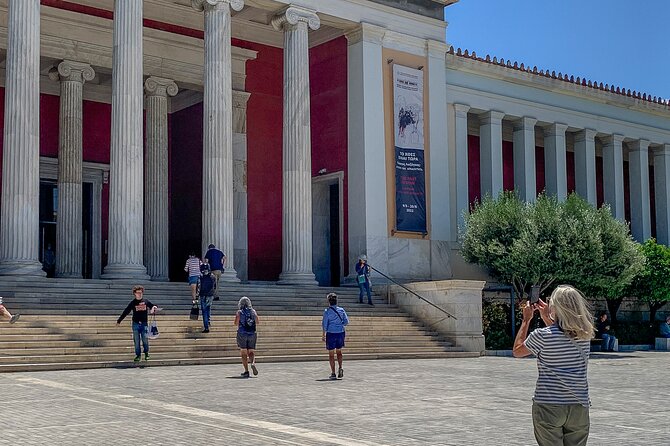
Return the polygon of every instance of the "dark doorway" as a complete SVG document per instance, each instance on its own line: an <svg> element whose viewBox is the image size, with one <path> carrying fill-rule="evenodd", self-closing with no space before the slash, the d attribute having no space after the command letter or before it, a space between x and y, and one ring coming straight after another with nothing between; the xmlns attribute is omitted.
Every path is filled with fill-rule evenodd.
<svg viewBox="0 0 670 446"><path fill-rule="evenodd" d="M340 201L339 192L339 183L329 185L330 203L330 218L329 243L330 247L329 251L330 255L330 286L339 286L341 274L340 265L340 212L339 205Z"/></svg>

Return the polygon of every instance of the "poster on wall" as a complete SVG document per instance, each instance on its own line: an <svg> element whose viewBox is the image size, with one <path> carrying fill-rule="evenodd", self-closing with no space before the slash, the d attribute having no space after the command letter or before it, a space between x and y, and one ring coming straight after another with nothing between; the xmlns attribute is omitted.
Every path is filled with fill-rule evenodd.
<svg viewBox="0 0 670 446"><path fill-rule="evenodd" d="M398 65L393 65L394 125L395 164L396 196L396 230L406 232L417 232L423 234L427 233L425 183L424 141L423 75L422 71Z"/></svg>

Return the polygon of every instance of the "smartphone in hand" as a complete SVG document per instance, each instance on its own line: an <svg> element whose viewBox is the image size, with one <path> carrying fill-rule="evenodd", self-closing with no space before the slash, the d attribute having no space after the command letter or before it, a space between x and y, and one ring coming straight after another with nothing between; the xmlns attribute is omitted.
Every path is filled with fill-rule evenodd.
<svg viewBox="0 0 670 446"><path fill-rule="evenodd" d="M535 285L531 287L531 289L529 299L529 303L532 305L537 304L539 300L540 296L540 287L539 285Z"/></svg>

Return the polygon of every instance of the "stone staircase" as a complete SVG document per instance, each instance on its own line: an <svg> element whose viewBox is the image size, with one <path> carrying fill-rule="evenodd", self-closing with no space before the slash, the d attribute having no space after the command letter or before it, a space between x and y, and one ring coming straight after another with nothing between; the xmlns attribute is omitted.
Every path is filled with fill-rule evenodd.
<svg viewBox="0 0 670 446"><path fill-rule="evenodd" d="M452 346L395 307L387 304L379 296L375 296L375 307L357 304L358 290L353 288L287 287L264 283L254 284L224 284L221 290L221 300L213 304L211 333L203 334L201 321L191 321L188 316L191 305L190 292L186 283L167 283L145 282L145 297L164 310L157 316L160 338L151 341L151 361L141 361L140 366L231 363L239 362L239 352L235 344L235 328L232 323L239 299L243 294L250 298L259 315L257 362L325 360L326 356L321 336L321 316L326 304L325 295L330 291L338 292L340 304L348 311L351 322L348 328L345 354L347 359L434 358L477 356ZM15 325L0 323L0 372L38 370L138 366L131 361L134 356L129 316L118 328L115 320L131 299L132 282L48 279L40 280L3 279L0 283L0 293L8 310L23 314Z"/></svg>

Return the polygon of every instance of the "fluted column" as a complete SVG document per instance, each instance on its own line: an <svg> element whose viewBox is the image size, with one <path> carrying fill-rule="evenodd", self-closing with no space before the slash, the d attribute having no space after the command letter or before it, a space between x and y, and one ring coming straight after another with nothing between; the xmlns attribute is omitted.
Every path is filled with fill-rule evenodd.
<svg viewBox="0 0 670 446"><path fill-rule="evenodd" d="M276 30L284 30L284 79L283 102L283 169L282 272L280 276L280 284L316 284L315 277L312 271L312 219L311 178L310 107L308 29L317 30L320 25L320 19L314 11L290 5L284 12L273 19L272 23Z"/></svg>
<svg viewBox="0 0 670 446"><path fill-rule="evenodd" d="M480 175L481 193L482 197L489 195L496 199L503 190L503 168L502 145L502 121L504 113L497 111L489 111L480 116Z"/></svg>
<svg viewBox="0 0 670 446"><path fill-rule="evenodd" d="M456 206L458 227L462 228L464 224L464 215L469 212L469 197L468 140L468 113L470 106L462 104L454 104L455 114L455 127L456 149L455 157L456 171Z"/></svg>
<svg viewBox="0 0 670 446"><path fill-rule="evenodd" d="M629 170L631 225L631 232L633 236L637 241L642 243L646 240L651 237L651 227L649 171L649 141L641 139L634 142L629 145Z"/></svg>
<svg viewBox="0 0 670 446"><path fill-rule="evenodd" d="M49 75L52 80L60 82L59 148L58 155L58 211L56 231L56 277L81 278L83 265L82 201L82 107L84 82L92 80L95 75L93 68L88 64L65 60L50 71Z"/></svg>
<svg viewBox="0 0 670 446"><path fill-rule="evenodd" d="M620 221L625 221L624 200L624 191L623 154L623 135L614 134L603 139L603 179L604 201L610 205L613 216Z"/></svg>
<svg viewBox="0 0 670 446"><path fill-rule="evenodd" d="M670 247L670 144L666 144L661 146L653 151L655 205L656 223L656 240L660 243Z"/></svg>
<svg viewBox="0 0 670 446"><path fill-rule="evenodd" d="M167 119L168 105L168 95L173 96L177 94L178 88L174 80L157 77L150 77L145 81L146 101L146 160L144 223L145 227L144 248L144 259L148 274L153 281L168 281L168 260L169 256L168 243L169 238L168 229L168 123Z"/></svg>
<svg viewBox="0 0 670 446"><path fill-rule="evenodd" d="M545 171L545 187L547 195L553 195L560 201L564 201L567 196L567 166L566 135L567 125L558 123L554 123L544 129L544 149Z"/></svg>
<svg viewBox="0 0 670 446"><path fill-rule="evenodd" d="M40 0L10 0L8 6L8 24L5 90L5 105L3 139L2 186L0 224L0 275L44 276L38 256L39 246L39 88L40 66Z"/></svg>
<svg viewBox="0 0 670 446"><path fill-rule="evenodd" d="M141 0L116 0L114 12L112 86L112 118L111 143L109 218L108 263L101 278L112 279L147 279L146 269L143 263L143 76L143 17Z"/></svg>
<svg viewBox="0 0 670 446"><path fill-rule="evenodd" d="M244 7L244 0L192 0L192 6L200 11L204 11L205 50L204 73L204 109L203 180L202 225L202 252L205 252L209 244L214 244L225 252L227 257L223 281L239 281L234 265L233 190L232 108L231 37L231 8L238 11Z"/></svg>
<svg viewBox="0 0 670 446"><path fill-rule="evenodd" d="M577 194L595 207L597 204L596 169L596 162L595 141L596 131L591 129L586 129L576 133L575 138L574 154L575 162L575 189Z"/></svg>
<svg viewBox="0 0 670 446"><path fill-rule="evenodd" d="M514 181L516 190L519 194L520 198L528 202L534 202L537 194L536 177L535 138L535 126L537 119L528 117L524 117L514 124L513 144Z"/></svg>

